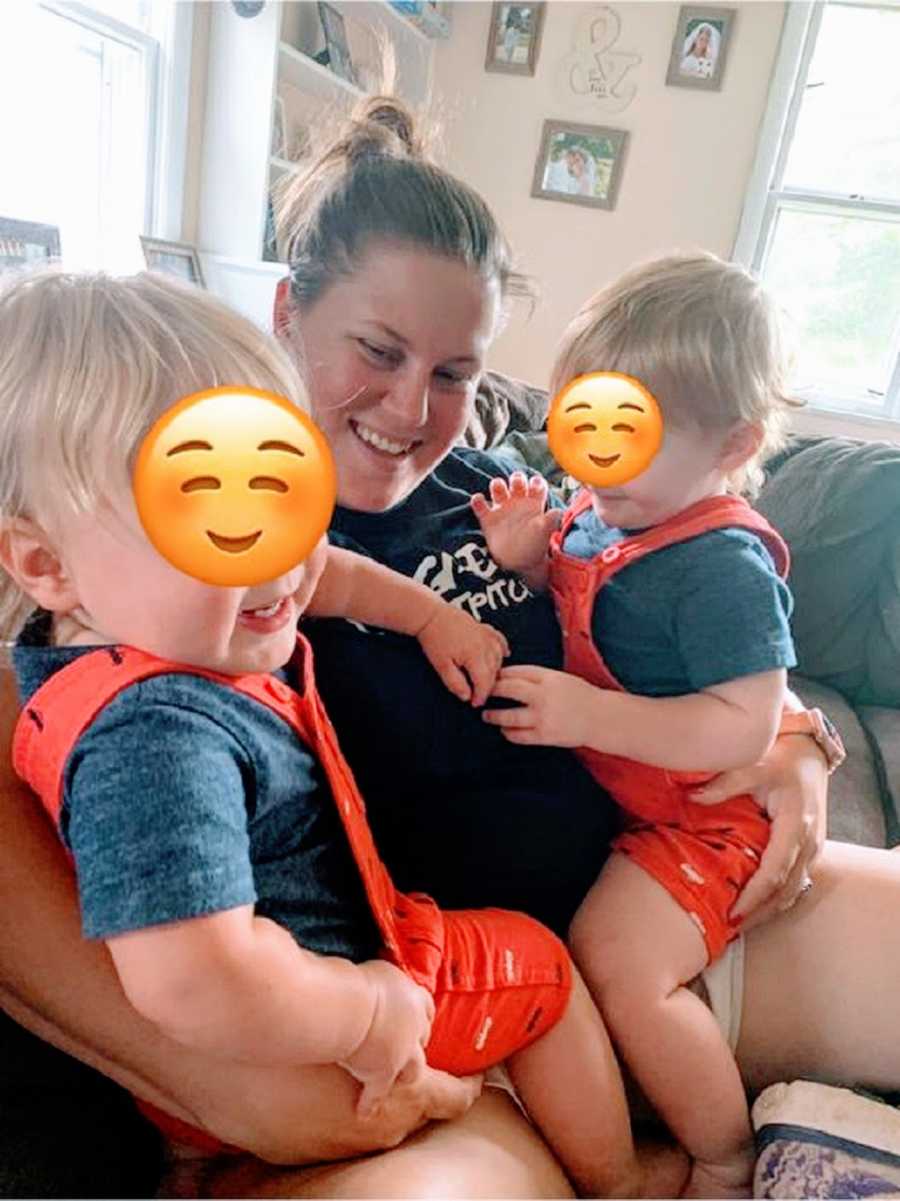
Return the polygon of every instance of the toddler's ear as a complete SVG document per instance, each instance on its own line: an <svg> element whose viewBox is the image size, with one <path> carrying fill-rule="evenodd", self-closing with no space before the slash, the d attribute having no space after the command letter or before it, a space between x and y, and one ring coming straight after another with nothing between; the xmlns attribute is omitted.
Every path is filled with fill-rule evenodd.
<svg viewBox="0 0 900 1201"><path fill-rule="evenodd" d="M26 518L18 518L4 523L0 529L0 564L24 592L43 608L51 611L66 612L79 605L77 594L64 566L52 543L40 526Z"/></svg>
<svg viewBox="0 0 900 1201"><path fill-rule="evenodd" d="M732 471L742 466L758 452L764 437L764 429L761 423L740 423L729 432L720 451L718 466L721 470Z"/></svg>

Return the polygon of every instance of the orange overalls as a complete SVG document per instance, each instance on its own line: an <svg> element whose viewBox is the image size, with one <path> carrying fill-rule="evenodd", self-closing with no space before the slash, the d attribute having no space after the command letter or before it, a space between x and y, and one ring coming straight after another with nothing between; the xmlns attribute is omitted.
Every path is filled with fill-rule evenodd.
<svg viewBox="0 0 900 1201"><path fill-rule="evenodd" d="M86 653L54 674L29 700L17 724L13 745L14 769L35 789L57 827L63 799L65 767L71 750L97 715L120 691L141 680L171 672L198 675L236 689L271 709L290 725L320 763L326 775L383 940L385 956L433 994L437 1008L426 1055L431 1066L460 1075L482 1071L539 1038L563 1016L571 988L571 964L565 947L549 930L525 915L496 909L443 911L422 893L404 895L395 888L373 842L363 802L316 689L311 647L298 633L296 656L302 695L272 675L259 673L235 677L163 660L130 647L113 646ZM211 1151L223 1149L217 1140L145 1104L141 1107L168 1134Z"/></svg>
<svg viewBox="0 0 900 1201"><path fill-rule="evenodd" d="M728 913L743 885L755 871L769 835L769 819L748 794L709 807L689 801L688 789L711 779L710 773L676 772L582 747L576 752L594 776L627 813L626 829L613 843L613 849L627 855L659 882L691 916L703 935L712 962L740 929ZM568 509L560 529L552 534L550 550L550 585L564 637L564 668L597 687L624 691L608 669L593 639L592 620L598 592L614 574L648 554L714 529L741 527L756 533L766 545L782 578L788 573L789 559L786 545L765 519L740 498L723 495L704 499L657 526L606 547L589 560L565 554L561 546L575 519L591 506L591 494L585 489Z"/></svg>

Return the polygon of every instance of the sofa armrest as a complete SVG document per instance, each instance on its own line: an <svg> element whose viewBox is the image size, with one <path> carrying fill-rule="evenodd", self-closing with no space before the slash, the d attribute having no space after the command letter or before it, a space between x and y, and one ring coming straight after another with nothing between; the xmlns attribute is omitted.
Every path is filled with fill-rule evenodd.
<svg viewBox="0 0 900 1201"><path fill-rule="evenodd" d="M839 730L847 751L847 760L830 778L828 836L839 841L881 847L886 845L887 833L885 817L886 808L875 754L857 715L840 693L828 686L798 675L791 675L789 683L808 707L818 706L826 712Z"/></svg>
<svg viewBox="0 0 900 1201"><path fill-rule="evenodd" d="M871 741L876 768L881 778L881 785L885 803L888 846L900 843L900 709L880 706L859 706L856 711Z"/></svg>

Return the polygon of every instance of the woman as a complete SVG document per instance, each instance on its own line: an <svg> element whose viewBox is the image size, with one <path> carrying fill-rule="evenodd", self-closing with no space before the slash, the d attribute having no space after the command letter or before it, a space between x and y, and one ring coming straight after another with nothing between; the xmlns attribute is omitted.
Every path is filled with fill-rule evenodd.
<svg viewBox="0 0 900 1201"><path fill-rule="evenodd" d="M685 38L680 68L681 73L705 78L712 76L718 52L719 33L709 23L703 22Z"/></svg>
<svg viewBox="0 0 900 1201"><path fill-rule="evenodd" d="M560 653L552 610L499 572L484 551L468 501L497 466L476 453L455 453L504 297L516 286L507 251L485 206L470 190L415 157L413 125L391 102L381 102L298 182L287 211L292 232L292 290L279 295L277 326L306 366L316 419L330 438L338 467L340 500L333 540L367 550L505 629L519 661L556 664ZM506 1096L489 1089L472 1104L476 1086L430 1073L416 1087L398 1085L381 1114L364 1123L353 1112L354 1086L337 1067L297 1072L297 1107L291 1115L268 1113L259 1074L227 1071L162 1039L125 1004L102 948L81 942L71 881L53 837L7 771L0 803L0 883L5 920L0 930L0 971L6 1004L19 1020L174 1114L259 1155L220 1161L184 1191L246 1196L561 1196L569 1187L538 1138ZM317 647L318 675L347 754L357 771L382 851L401 888L426 888L446 905L495 904L528 910L563 931L599 869L612 820L592 781L565 752L508 745L467 707L446 703L417 654L403 641L324 621L309 629ZM738 1055L750 1087L814 1070L835 1080L857 1077L875 1085L900 1081L900 1063L874 999L898 984L892 915L900 899L900 865L888 854L839 847L824 858L813 890L796 908L748 936ZM764 765L717 780L708 797L753 789L775 818L768 856L740 904L759 915L792 904L818 848L826 776L822 757L810 738L784 738ZM262 1160L312 1163L344 1158L344 1162L277 1170ZM429 1117L456 1117L407 1139ZM394 1150L360 1160L346 1157L400 1143ZM8 692L2 711L9 730L15 709Z"/></svg>
<svg viewBox="0 0 900 1201"><path fill-rule="evenodd" d="M572 180L572 185L569 190L575 194L593 196L595 191L596 164L592 156L581 147L576 146L569 149L566 156L570 175Z"/></svg>

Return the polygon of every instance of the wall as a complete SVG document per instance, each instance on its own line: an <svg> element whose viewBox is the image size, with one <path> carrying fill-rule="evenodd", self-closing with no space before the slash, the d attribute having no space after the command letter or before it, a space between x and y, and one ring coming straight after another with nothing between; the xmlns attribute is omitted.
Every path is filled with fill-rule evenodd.
<svg viewBox="0 0 900 1201"><path fill-rule="evenodd" d="M211 5L206 3L193 3L193 27L191 73L182 231L182 240L196 245L199 211L203 132L205 112Z"/></svg>
<svg viewBox="0 0 900 1201"><path fill-rule="evenodd" d="M563 90L557 80L559 64L571 50L573 35L588 6L571 0L549 0L536 74L532 78L484 71L491 5L483 0L453 4L453 37L438 47L435 63L436 102L443 121L446 165L482 192L495 211L518 254L520 266L538 280L542 298L532 317L519 305L492 353L492 366L535 382L546 383L554 345L569 318L590 294L635 261L670 248L700 246L728 257L736 233L784 15L784 4L760 0L740 1L721 92L666 86L665 77L679 6L673 3L625 2L612 5L621 18L621 33L613 50L635 51L643 60L628 76L637 83L637 96L623 112L609 116ZM545 117L629 129L631 136L616 210L608 211L530 197L532 175Z"/></svg>

